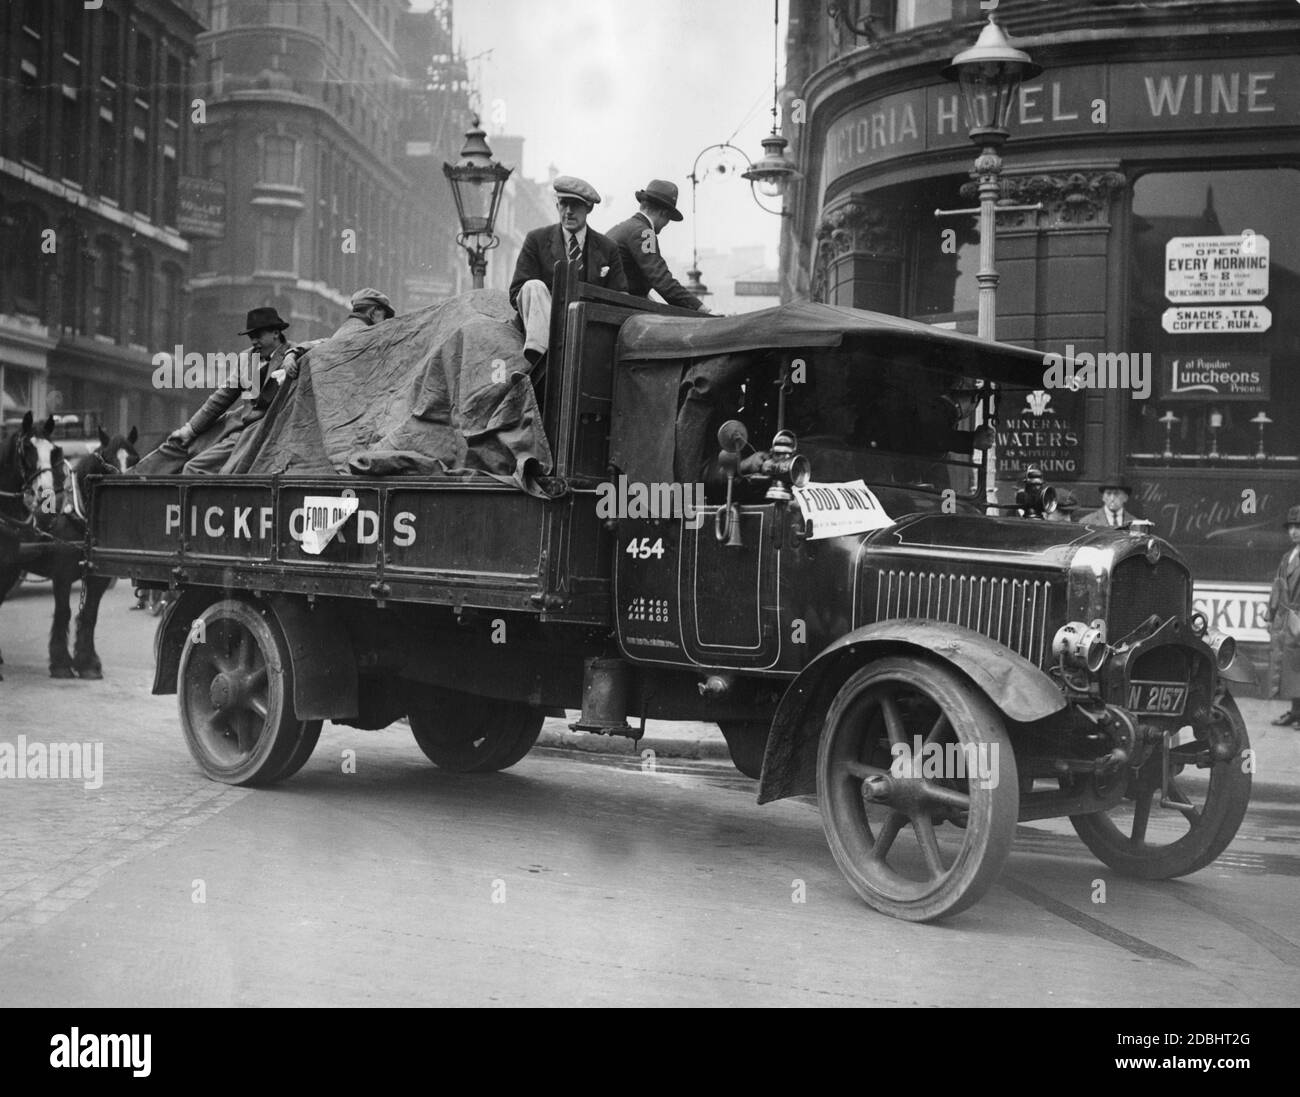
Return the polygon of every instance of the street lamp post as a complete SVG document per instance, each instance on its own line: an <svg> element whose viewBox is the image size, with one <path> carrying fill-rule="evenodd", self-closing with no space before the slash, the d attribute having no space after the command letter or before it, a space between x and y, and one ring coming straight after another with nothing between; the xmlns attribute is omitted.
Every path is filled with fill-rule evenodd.
<svg viewBox="0 0 1300 1097"><path fill-rule="evenodd" d="M1024 52L1012 47L991 13L974 46L959 53L943 71L944 78L957 82L964 102L970 137L979 150L971 176L978 184L979 208L961 210L935 210L936 217L979 214L980 260L976 278L978 285L977 337L991 341L996 339L996 294L999 278L996 268L997 214L1042 209L1042 204L1022 205L999 205L1003 162L999 153L1009 136L1010 115L1023 80L1034 78L1044 70ZM985 450L986 502L997 504L995 446Z"/></svg>
<svg viewBox="0 0 1300 1097"><path fill-rule="evenodd" d="M460 162L455 165L444 163L443 170L452 190L461 229L456 241L467 253L474 289L484 288L487 265L486 253L500 244L494 232L495 222L504 185L513 170L494 161L483 131L476 116L465 136L465 144L460 154Z"/></svg>

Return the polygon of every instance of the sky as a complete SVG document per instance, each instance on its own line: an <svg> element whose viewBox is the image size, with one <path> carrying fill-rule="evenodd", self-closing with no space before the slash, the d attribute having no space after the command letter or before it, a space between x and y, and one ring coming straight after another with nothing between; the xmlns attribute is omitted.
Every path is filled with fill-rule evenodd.
<svg viewBox="0 0 1300 1097"><path fill-rule="evenodd" d="M603 197L589 221L599 232L635 213L635 192L653 178L669 179L680 187L678 205L686 219L663 230L662 251L683 283L692 245L691 187L688 179L696 156L710 144L731 140L752 161L762 153L760 141L771 129L773 57L773 6L770 0L508 0L454 0L454 36L470 64L470 77L478 89L489 143L494 132L524 136L524 176L547 179L549 165L589 181ZM701 159L697 199L699 248L727 251L737 246L763 244L768 265L775 270L780 218L757 208L748 183L732 172L703 174L726 155L714 152ZM781 4L779 64L783 79L786 5ZM732 153L726 162L744 170L740 157Z"/></svg>

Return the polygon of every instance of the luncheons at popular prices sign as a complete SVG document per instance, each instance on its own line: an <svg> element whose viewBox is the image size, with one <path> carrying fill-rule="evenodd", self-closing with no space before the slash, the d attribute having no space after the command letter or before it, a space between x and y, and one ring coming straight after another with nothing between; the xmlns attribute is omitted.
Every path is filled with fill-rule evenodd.
<svg viewBox="0 0 1300 1097"><path fill-rule="evenodd" d="M1199 303L1262 302L1269 294L1269 240L1264 236L1247 232L1238 235L1172 238L1166 245L1165 272L1165 296L1174 304Z"/></svg>
<svg viewBox="0 0 1300 1097"><path fill-rule="evenodd" d="M1218 355L1163 355L1164 398L1168 400L1198 400L1211 397L1223 400L1267 401L1270 395L1270 374L1271 360L1268 355L1231 353Z"/></svg>

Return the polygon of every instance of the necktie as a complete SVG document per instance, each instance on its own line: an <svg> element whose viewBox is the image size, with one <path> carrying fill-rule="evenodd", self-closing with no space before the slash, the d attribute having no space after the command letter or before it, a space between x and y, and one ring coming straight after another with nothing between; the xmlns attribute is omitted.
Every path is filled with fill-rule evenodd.
<svg viewBox="0 0 1300 1097"><path fill-rule="evenodd" d="M575 234L570 236L568 254L568 258L571 263L578 263L581 257L582 250Z"/></svg>

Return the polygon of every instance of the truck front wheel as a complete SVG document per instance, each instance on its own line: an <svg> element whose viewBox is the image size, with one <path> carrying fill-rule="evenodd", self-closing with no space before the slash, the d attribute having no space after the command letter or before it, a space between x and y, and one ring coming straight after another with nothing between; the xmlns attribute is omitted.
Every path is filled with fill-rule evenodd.
<svg viewBox="0 0 1300 1097"><path fill-rule="evenodd" d="M543 712L524 703L479 697L445 689L423 691L423 703L409 712L409 721L416 741L423 753L440 768L459 773L500 771L514 765L526 755L538 738L544 719Z"/></svg>
<svg viewBox="0 0 1300 1097"><path fill-rule="evenodd" d="M247 602L227 598L207 607L192 624L179 660L177 691L182 727L189 750L208 778L233 785L265 785L288 778L306 762L319 737L322 722L298 720L293 709L293 670L285 641L274 619Z"/></svg>
<svg viewBox="0 0 1300 1097"><path fill-rule="evenodd" d="M998 711L972 684L938 662L899 655L863 667L848 678L833 701L822 732L816 766L819 805L830 850L849 883L868 904L885 913L909 921L929 921L953 914L973 904L995 881L1011 849L1018 813L1018 783L1014 756Z"/></svg>

